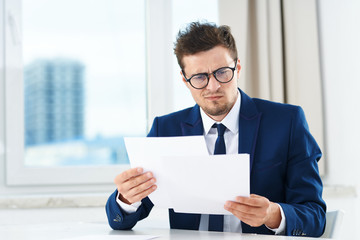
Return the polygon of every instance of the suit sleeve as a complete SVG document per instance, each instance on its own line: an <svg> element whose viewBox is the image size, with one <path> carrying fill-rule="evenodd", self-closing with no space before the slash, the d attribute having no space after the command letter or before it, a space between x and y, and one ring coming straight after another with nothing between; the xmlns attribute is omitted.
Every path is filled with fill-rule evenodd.
<svg viewBox="0 0 360 240"><path fill-rule="evenodd" d="M106 211L109 224L114 230L130 230L135 226L137 222L147 217L152 209L153 205L149 198L145 198L141 201L142 203L135 213L128 214L122 210L119 206L116 201L117 193L117 189L109 198L106 205Z"/></svg>
<svg viewBox="0 0 360 240"><path fill-rule="evenodd" d="M149 214L153 206L153 202L147 197L141 200L142 203L135 213L128 214L120 208L116 201L117 196L118 192L117 189L108 199L106 206L106 212L109 224L114 230L130 230L135 226L137 222L147 217ZM156 136L157 128L157 118L155 118L153 125L147 137L153 136L152 137Z"/></svg>
<svg viewBox="0 0 360 240"><path fill-rule="evenodd" d="M293 118L291 126L291 130L290 143L288 153L288 159L285 189L285 203L280 203L286 217L286 235L290 235L319 237L323 234L325 223L326 204L322 198L322 182L319 174L317 162L320 160L322 154L315 140L310 133L308 127L303 110L299 106Z"/></svg>

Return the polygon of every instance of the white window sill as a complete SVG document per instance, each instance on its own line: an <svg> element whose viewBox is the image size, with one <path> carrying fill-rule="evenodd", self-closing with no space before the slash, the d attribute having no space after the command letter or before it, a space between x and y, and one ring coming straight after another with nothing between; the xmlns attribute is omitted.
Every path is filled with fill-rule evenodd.
<svg viewBox="0 0 360 240"><path fill-rule="evenodd" d="M107 200L110 194L111 193L90 193L86 194L66 194L44 195L30 195L12 196L0 197L0 209L10 209L8 208L14 209L18 208L22 209L31 208L55 208L78 207L101 207L105 206Z"/></svg>

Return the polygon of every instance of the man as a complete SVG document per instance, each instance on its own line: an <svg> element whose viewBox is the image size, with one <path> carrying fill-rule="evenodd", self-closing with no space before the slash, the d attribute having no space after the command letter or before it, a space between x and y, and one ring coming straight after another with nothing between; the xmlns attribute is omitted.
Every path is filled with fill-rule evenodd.
<svg viewBox="0 0 360 240"><path fill-rule="evenodd" d="M326 206L322 198L322 184L318 171L317 161L321 158L321 151L309 131L303 111L300 107L251 98L236 87L241 68L234 39L229 27L203 23L193 22L183 31L179 32L174 50L181 69L182 79L197 104L193 107L164 116L155 118L148 137L157 137L203 135L210 154L217 154L220 147L223 154L250 153L250 197L236 197L236 201L227 201L223 207L233 215L213 215L177 213L169 209L170 228L183 229L238 232L249 233L321 236L324 230ZM118 175L115 179L117 190L110 196L106 206L109 224L114 229L130 229L140 220L147 217L153 205L147 196L156 190L156 180L151 172L143 172L143 168L132 168ZM236 183L229 183L226 187L236 187Z"/></svg>

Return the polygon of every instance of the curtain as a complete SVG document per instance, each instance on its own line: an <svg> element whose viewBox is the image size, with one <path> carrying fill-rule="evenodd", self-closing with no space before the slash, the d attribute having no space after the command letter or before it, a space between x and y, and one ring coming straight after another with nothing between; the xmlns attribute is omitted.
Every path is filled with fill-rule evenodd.
<svg viewBox="0 0 360 240"><path fill-rule="evenodd" d="M323 101L319 47L317 0L219 0L219 23L230 26L236 40L242 69L238 86L252 97L256 97L284 103L299 105L304 109L310 130L324 153L325 152L323 110ZM324 174L325 166L324 155L320 165L320 172Z"/></svg>

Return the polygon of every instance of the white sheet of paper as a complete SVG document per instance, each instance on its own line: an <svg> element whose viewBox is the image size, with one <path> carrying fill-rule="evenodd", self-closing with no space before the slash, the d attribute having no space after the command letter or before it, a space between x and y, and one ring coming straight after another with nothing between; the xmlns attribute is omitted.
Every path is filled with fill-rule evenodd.
<svg viewBox="0 0 360 240"><path fill-rule="evenodd" d="M232 200L237 196L249 196L250 189L249 176L249 154L223 155L209 155L207 149L204 136L188 136L186 137L167 137L145 138L124 138L131 166L132 167L143 167L145 171L151 171L157 180L156 184L159 188L148 196L157 207L168 208L173 208L178 212L213 214L230 214L223 207L227 200Z"/></svg>
<svg viewBox="0 0 360 240"><path fill-rule="evenodd" d="M131 167L142 167L146 171L151 171L158 182L156 182L157 187L156 191L149 195L149 197L154 204L158 207L171 208L170 200L168 193L164 187L164 184L167 180L163 176L164 171L163 171L161 162L163 156L209 156L205 141L204 136L185 136L181 137L130 137L124 138L125 143Z"/></svg>
<svg viewBox="0 0 360 240"><path fill-rule="evenodd" d="M238 154L236 155L220 155L176 157L174 156L162 158L163 171L163 176L166 180L166 189L169 193L171 204L176 212L211 214L232 214L224 209L224 205L227 200L234 200L236 196L249 196L250 192L249 161L249 154Z"/></svg>

